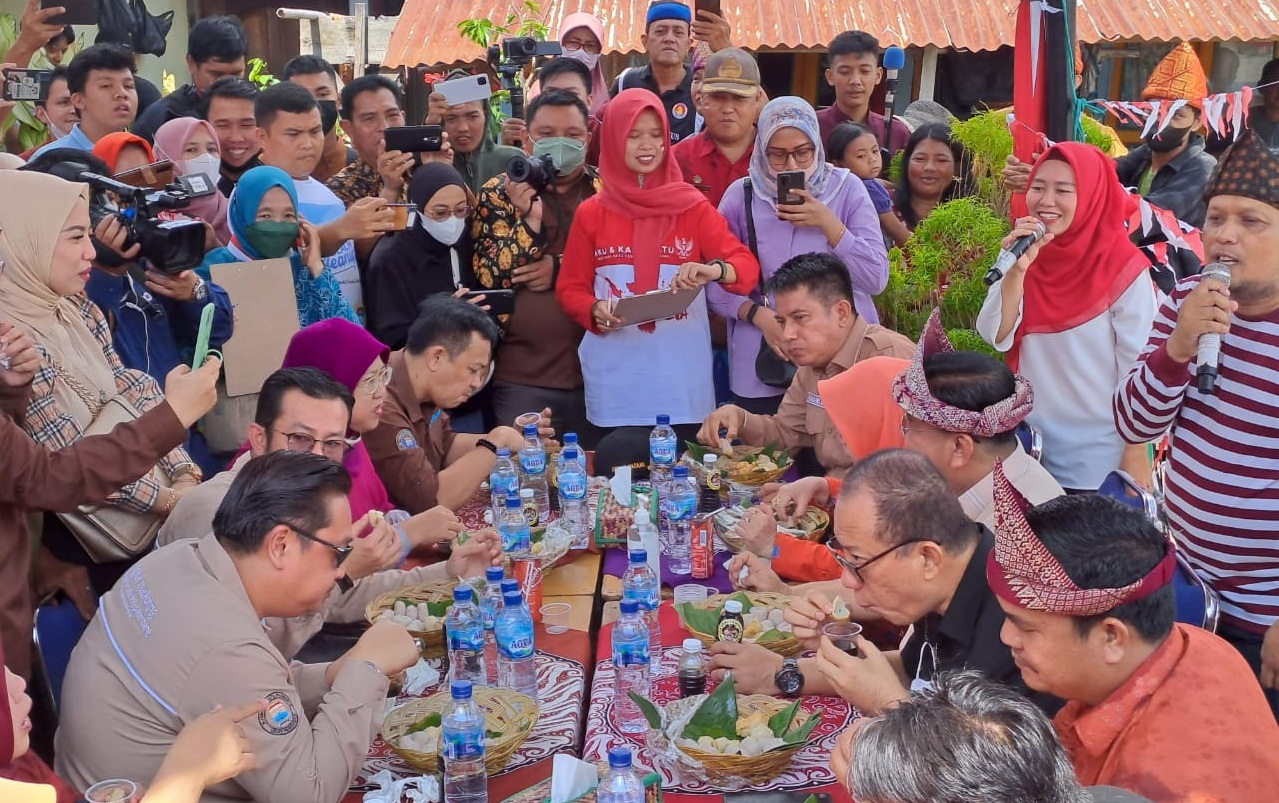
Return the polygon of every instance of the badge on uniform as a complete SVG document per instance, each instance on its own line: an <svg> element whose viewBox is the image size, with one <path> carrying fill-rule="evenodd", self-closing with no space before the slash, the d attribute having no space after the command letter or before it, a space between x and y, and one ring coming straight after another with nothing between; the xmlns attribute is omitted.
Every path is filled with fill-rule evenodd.
<svg viewBox="0 0 1279 803"><path fill-rule="evenodd" d="M397 447L400 451L405 451L417 448L418 444L412 432L408 429L402 429L397 432L395 439Z"/></svg>
<svg viewBox="0 0 1279 803"><path fill-rule="evenodd" d="M674 105L671 110L672 115L675 119L682 120L688 115L688 106L681 102Z"/></svg>
<svg viewBox="0 0 1279 803"><path fill-rule="evenodd" d="M266 733L273 735L287 735L297 728L299 717L288 694L280 691L269 693L265 698L267 705L258 715L259 724Z"/></svg>
<svg viewBox="0 0 1279 803"><path fill-rule="evenodd" d="M807 393L807 403L820 409L824 409L824 405L818 393L814 392Z"/></svg>

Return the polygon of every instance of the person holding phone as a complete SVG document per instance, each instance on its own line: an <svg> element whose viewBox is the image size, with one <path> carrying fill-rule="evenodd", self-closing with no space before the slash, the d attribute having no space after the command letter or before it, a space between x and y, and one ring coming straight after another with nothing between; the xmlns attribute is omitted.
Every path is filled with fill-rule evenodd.
<svg viewBox="0 0 1279 803"><path fill-rule="evenodd" d="M491 109L487 100L477 100L451 105L447 97L439 91L433 91L429 97L425 124L442 126L452 148L453 165L464 178L470 191L477 194L488 180L504 172L511 158L524 153L518 148L500 144L490 135ZM448 73L447 80L470 77L466 71L458 69Z"/></svg>

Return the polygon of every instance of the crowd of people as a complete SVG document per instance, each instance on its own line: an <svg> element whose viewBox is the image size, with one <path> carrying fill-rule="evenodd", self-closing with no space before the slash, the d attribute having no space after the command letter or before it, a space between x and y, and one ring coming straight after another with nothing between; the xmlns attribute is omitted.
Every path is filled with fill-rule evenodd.
<svg viewBox="0 0 1279 803"><path fill-rule="evenodd" d="M481 490L502 447L517 451L526 439L515 419L537 410L540 438L575 432L600 473L648 462L648 431L665 414L683 441L792 449L802 477L770 486L737 527L744 548L728 565L739 587L794 595L785 616L812 655L790 660L751 644L716 644L711 664L746 693L840 695L862 714L834 746L830 766L859 802L1269 801L1279 779L1279 426L1279 164L1268 88L1256 125L1216 160L1200 135L1207 82L1192 50L1180 45L1158 66L1143 97L1175 102L1175 114L1122 159L1075 141L1045 146L1031 164L1009 158L1003 181L1025 206L1003 245L1042 234L991 287L974 325L990 351L955 351L936 311L918 341L882 325L875 299L889 283L889 257L941 203L976 193L970 160L943 107L925 101L888 120L870 107L883 73L875 34L849 30L829 42L826 76L836 102L820 111L802 97L766 97L755 57L734 45L728 20L673 0L650 4L640 35L647 61L613 76L603 69L604 25L591 13L569 14L554 33L564 52L536 67L524 117L495 123L491 104L430 94L425 120L406 119L404 90L392 75L368 74L346 82L321 57L297 56L264 88L245 79L248 38L236 17L200 18L188 35L190 82L164 97L146 91L128 47L101 41L64 59L68 33L31 0L7 65L25 66L40 49L57 68L36 113L48 140L0 155L0 643L8 693L0 730L0 798L71 802L104 777L143 780L149 801L339 801L359 771L380 723L389 684L419 656L405 627L379 620L334 661L309 661L305 646L326 627L362 623L368 601L411 583L477 575L503 559L496 532L463 532L457 512ZM299 321L282 362L250 397L229 397L217 351L237 336L235 301L215 280L216 265L287 260L294 297L269 300ZM88 623L66 669L50 766L30 749L33 610L55 594L69 599ZM146 181L203 178L211 190L162 218L203 228L202 258L177 271L142 246L121 188L94 176ZM1137 223L1151 206L1202 232L1202 263L1218 263L1231 279L1153 266ZM881 639L860 638L853 657L820 636L838 598ZM692 300L675 317L627 321L625 299L678 290ZM387 149L386 130L412 124L441 125L441 148L416 154ZM832 534L824 546L779 531L776 516L828 509ZM1220 600L1220 623L1187 620L1174 592L1187 582ZM1097 492L1115 477L1167 510L1154 517ZM545 183L513 179L507 165L529 155L554 165ZM1206 336L1220 338L1215 390L1201 386Z"/></svg>

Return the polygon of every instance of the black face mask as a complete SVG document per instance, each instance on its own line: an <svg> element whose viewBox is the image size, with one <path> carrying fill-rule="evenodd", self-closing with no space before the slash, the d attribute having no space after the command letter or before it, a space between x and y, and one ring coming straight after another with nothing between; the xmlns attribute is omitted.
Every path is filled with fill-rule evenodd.
<svg viewBox="0 0 1279 803"><path fill-rule="evenodd" d="M323 131L325 136L332 132L337 123L339 115L337 102L330 100L318 100L321 115Z"/></svg>
<svg viewBox="0 0 1279 803"><path fill-rule="evenodd" d="M1168 126L1161 131L1144 138L1144 142L1153 152L1162 153L1170 152L1181 146L1187 139L1191 131L1190 127L1184 128L1179 128Z"/></svg>

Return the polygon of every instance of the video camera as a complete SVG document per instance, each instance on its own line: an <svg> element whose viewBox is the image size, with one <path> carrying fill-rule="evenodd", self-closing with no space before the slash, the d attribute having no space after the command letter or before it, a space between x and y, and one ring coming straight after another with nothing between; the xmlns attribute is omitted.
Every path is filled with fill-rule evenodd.
<svg viewBox="0 0 1279 803"><path fill-rule="evenodd" d="M488 61L498 76L502 87L510 93L511 117L523 119L524 115L524 97L523 88L517 83L516 78L535 58L562 55L563 51L559 42L542 40L528 36L503 39L499 45L490 46L487 52Z"/></svg>
<svg viewBox="0 0 1279 803"><path fill-rule="evenodd" d="M128 235L123 247L128 250L136 243L141 245L140 255L156 268L167 274L176 274L200 266L205 253L206 224L198 220L165 220L158 217L162 211L181 209L189 205L192 195L180 184L171 184L160 190L136 187L89 171L81 171L76 178L92 187L90 202L90 217L94 229L106 216L114 216L126 227ZM119 198L118 205L107 195L108 191Z"/></svg>

